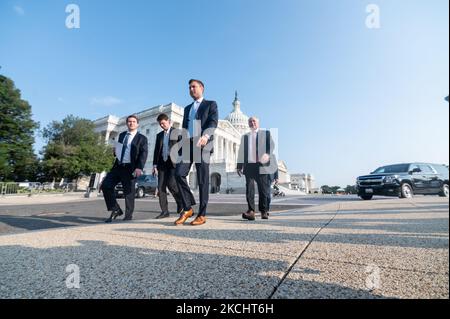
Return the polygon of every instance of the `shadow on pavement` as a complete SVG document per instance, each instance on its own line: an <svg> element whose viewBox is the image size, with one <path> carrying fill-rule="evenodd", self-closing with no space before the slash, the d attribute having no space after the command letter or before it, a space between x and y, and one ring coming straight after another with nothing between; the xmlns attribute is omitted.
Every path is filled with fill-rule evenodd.
<svg viewBox="0 0 450 319"><path fill-rule="evenodd" d="M238 298L245 299L268 298L280 282L281 277L267 274L267 272L284 272L290 267L287 263L275 260L259 259L221 254L197 253L188 253L181 249L161 250L112 245L102 241L78 241L69 247L35 248L14 245L10 246L0 246L2 258L0 265L1 281L0 298L101 298L124 299L134 298L177 299L203 299L208 298L223 299ZM362 289L354 289L333 284L296 280L296 285L315 288L314 290L303 289L297 294L291 294L286 298L355 298L370 299L383 297ZM80 288L67 288L66 283L69 277L73 279L74 269L67 270L67 265L76 265L79 270ZM311 273L312 269L305 269L306 273Z"/></svg>
<svg viewBox="0 0 450 319"><path fill-rule="evenodd" d="M400 219L372 219L363 223L360 219L348 220L342 220L336 219L326 226L327 232L322 232L315 238L315 242L354 244L380 246L423 248L437 248L448 249L449 245L448 226L448 219L443 218L435 219ZM294 221L290 224L283 220L272 219L261 223L279 227L280 231L257 229L246 229L238 230L232 229L216 230L197 228L193 228L188 225L177 227L171 222L153 224L158 226L165 225L164 229L151 227L152 222L144 221L150 227L145 229L139 228L130 228L118 229L118 231L133 233L152 233L170 235L182 239L191 238L210 241L219 240L241 242L251 242L284 243L292 241L300 241L309 242L317 230L325 225L329 220L317 220L311 219ZM282 230L287 226L302 229L303 233ZM226 224L246 223L251 224L252 222L238 220L234 221L224 220ZM350 229L361 231L357 233L345 231ZM337 230L330 235L330 230ZM182 227L189 227L187 230Z"/></svg>

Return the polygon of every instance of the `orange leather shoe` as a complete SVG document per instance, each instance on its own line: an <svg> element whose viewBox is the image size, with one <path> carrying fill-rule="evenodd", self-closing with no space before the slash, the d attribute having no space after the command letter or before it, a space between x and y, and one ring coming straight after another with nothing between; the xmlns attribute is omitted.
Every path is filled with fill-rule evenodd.
<svg viewBox="0 0 450 319"><path fill-rule="evenodd" d="M192 217L194 213L192 208L188 211L184 211L179 218L175 221L175 225L181 225L185 223L188 218Z"/></svg>
<svg viewBox="0 0 450 319"><path fill-rule="evenodd" d="M201 225L206 223L206 217L202 216L197 216L194 221L193 220L190 224L193 226L196 226Z"/></svg>

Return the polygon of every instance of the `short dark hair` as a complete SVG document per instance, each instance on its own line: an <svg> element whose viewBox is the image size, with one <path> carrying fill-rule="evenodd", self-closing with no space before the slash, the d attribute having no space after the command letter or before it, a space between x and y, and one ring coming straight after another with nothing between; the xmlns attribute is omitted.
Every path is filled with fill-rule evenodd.
<svg viewBox="0 0 450 319"><path fill-rule="evenodd" d="M196 82L199 83L204 89L204 85L202 81L195 79L191 79L189 82L189 84L190 86L192 82Z"/></svg>
<svg viewBox="0 0 450 319"><path fill-rule="evenodd" d="M168 115L164 113L161 113L157 118L157 122L159 123L164 120L168 121L169 119Z"/></svg>
<svg viewBox="0 0 450 319"><path fill-rule="evenodd" d="M137 115L133 114L131 115L129 115L126 119L126 121L127 123L130 118L135 118L138 124L139 122L139 117L138 119Z"/></svg>

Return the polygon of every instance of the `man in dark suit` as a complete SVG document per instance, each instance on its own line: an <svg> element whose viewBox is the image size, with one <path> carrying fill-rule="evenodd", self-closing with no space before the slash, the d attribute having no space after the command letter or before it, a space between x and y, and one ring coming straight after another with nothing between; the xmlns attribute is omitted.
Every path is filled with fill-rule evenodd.
<svg viewBox="0 0 450 319"><path fill-rule="evenodd" d="M274 147L274 143L270 131L262 130L259 129L259 120L255 117L249 118L249 125L251 132L242 136L237 167L237 172L240 177L243 173L246 179L246 196L248 207L248 211L242 214L243 218L249 220L255 220L255 181L257 185L259 197L259 209L262 219L268 219L270 207L270 190L271 176L277 174L277 165L275 157L273 153Z"/></svg>
<svg viewBox="0 0 450 319"><path fill-rule="evenodd" d="M111 216L104 222L109 222L124 214L117 202L114 189L117 184L121 182L123 187L125 199L126 208L124 220L131 220L133 215L135 199L135 179L142 175L147 158L148 150L148 142L146 137L138 132L139 120L136 115L129 115L126 120L128 131L123 132L119 135L115 150L116 160L111 170L107 175L102 183L102 189L108 211L111 211Z"/></svg>
<svg viewBox="0 0 450 319"><path fill-rule="evenodd" d="M190 225L203 225L206 221L206 212L209 196L209 171L210 157L213 152L213 135L218 123L218 109L215 101L208 101L203 98L204 88L204 84L199 80L189 80L190 95L195 102L185 107L182 127L188 138L184 137L181 150L182 157L182 161L177 164L176 169L176 179L181 196L184 210L179 219L175 221L176 225L184 224L194 213L192 207L194 204L191 199L192 197L191 191L186 178L188 175L193 163L195 162L197 175L197 182L199 189L199 195L200 203L198 215Z"/></svg>
<svg viewBox="0 0 450 319"><path fill-rule="evenodd" d="M159 201L161 209L161 214L156 217L158 219L170 217L167 198L167 187L177 203L177 213L180 214L183 212L183 206L175 178L175 165L177 158L172 159L170 152L172 147L174 146L177 141L174 137L171 140L171 136L177 136L177 134L173 134L175 129L172 127L171 122L167 114L162 113L156 118L163 131L157 134L156 139L153 160L153 175L158 175L158 187ZM192 195L192 201L195 202L195 201Z"/></svg>

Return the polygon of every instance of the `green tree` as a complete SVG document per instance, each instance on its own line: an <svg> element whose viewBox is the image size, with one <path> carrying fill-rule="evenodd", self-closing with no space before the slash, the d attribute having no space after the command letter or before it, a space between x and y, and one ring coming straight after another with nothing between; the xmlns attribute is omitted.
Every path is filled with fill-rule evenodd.
<svg viewBox="0 0 450 319"><path fill-rule="evenodd" d="M339 186L332 186L334 187L330 187L331 192L332 194L336 194L339 189L341 189L341 187Z"/></svg>
<svg viewBox="0 0 450 319"><path fill-rule="evenodd" d="M350 185L347 185L346 189L345 187L345 192L348 194L357 194L357 191L356 186L352 185L354 186Z"/></svg>
<svg viewBox="0 0 450 319"><path fill-rule="evenodd" d="M322 193L325 194L331 194L331 189L328 185L324 185L322 186L321 187Z"/></svg>
<svg viewBox="0 0 450 319"><path fill-rule="evenodd" d="M81 176L104 171L110 168L114 159L111 147L105 144L99 133L95 133L94 129L94 125L92 121L69 115L62 122L54 121L42 130L42 134L48 143L42 151L43 155L42 167L45 174L49 179L58 179L63 178L76 179Z"/></svg>
<svg viewBox="0 0 450 319"><path fill-rule="evenodd" d="M0 181L18 181L28 179L30 180L34 178L37 162L37 158L33 151L34 137L34 132L40 125L32 120L31 107L28 102L21 98L21 92L15 86L14 82L10 79L0 74Z"/></svg>
<svg viewBox="0 0 450 319"><path fill-rule="evenodd" d="M338 189L340 189L340 186L333 186L331 187L327 185L323 185L322 187L321 185L322 193L325 194L336 194Z"/></svg>

